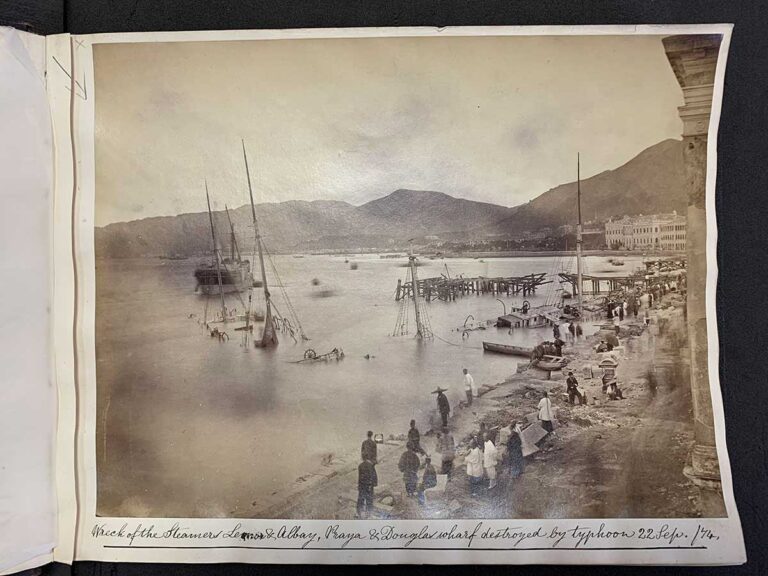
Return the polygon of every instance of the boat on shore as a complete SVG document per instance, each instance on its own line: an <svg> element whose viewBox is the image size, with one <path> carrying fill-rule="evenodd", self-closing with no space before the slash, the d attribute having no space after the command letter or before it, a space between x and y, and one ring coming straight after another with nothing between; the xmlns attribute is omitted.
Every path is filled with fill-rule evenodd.
<svg viewBox="0 0 768 576"><path fill-rule="evenodd" d="M533 351L533 348L520 346L483 341L483 350L486 352L490 352L511 355L530 357Z"/></svg>
<svg viewBox="0 0 768 576"><path fill-rule="evenodd" d="M565 357L549 355L545 355L534 365L538 368L545 370L551 371L560 370L568 364L568 361Z"/></svg>

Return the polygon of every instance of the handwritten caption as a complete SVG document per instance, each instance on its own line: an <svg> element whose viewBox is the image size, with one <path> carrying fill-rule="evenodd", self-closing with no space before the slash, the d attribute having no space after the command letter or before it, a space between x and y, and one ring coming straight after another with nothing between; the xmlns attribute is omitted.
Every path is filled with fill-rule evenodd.
<svg viewBox="0 0 768 576"><path fill-rule="evenodd" d="M93 538L111 546L126 547L181 547L190 546L231 547L238 544L242 547L300 549L408 548L525 549L588 549L630 546L634 548L705 548L720 538L713 529L700 525L680 527L666 523L631 529L612 529L605 523L594 525L579 523L549 527L540 526L529 528L506 526L481 521L467 525L455 523L446 528L437 528L427 523L415 529L406 529L390 524L383 524L361 530L352 529L339 523L330 523L320 529L306 527L299 523L268 527L246 527L242 522L235 522L227 529L193 529L175 521L170 527L140 522L115 525L108 522L94 523L90 533Z"/></svg>

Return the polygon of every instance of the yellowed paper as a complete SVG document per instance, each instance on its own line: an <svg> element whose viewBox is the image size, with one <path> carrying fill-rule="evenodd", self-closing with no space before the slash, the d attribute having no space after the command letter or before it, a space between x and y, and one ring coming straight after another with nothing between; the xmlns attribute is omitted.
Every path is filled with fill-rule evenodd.
<svg viewBox="0 0 768 576"><path fill-rule="evenodd" d="M75 197L78 515L75 559L164 562L336 562L716 564L744 562L744 547L731 484L717 371L714 181L717 132L730 25L686 26L398 29L122 34L72 38L76 84L72 96L77 186ZM517 424L526 440L525 457L509 457ZM450 406L444 430L438 408L440 388ZM447 459L445 433L453 435L455 457ZM379 481L368 497L367 485L374 463ZM569 395L569 371L578 382Z"/></svg>

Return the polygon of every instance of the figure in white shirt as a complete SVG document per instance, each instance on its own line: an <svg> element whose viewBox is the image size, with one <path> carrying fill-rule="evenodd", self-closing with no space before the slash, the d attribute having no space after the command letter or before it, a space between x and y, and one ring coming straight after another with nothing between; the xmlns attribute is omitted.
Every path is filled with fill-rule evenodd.
<svg viewBox="0 0 768 576"><path fill-rule="evenodd" d="M477 397L477 389L473 378L466 368L463 369L465 391L468 405L472 405L474 397Z"/></svg>
<svg viewBox="0 0 768 576"><path fill-rule="evenodd" d="M469 447L469 452L465 457L466 471L470 486L470 491L472 496L477 496L483 480L483 456L474 439L471 439Z"/></svg>
<svg viewBox="0 0 768 576"><path fill-rule="evenodd" d="M486 476L489 480L489 484L488 489L493 489L497 484L497 472L496 467L498 459L498 451L495 445L491 439L490 434L486 432L484 436L483 464Z"/></svg>
<svg viewBox="0 0 768 576"><path fill-rule="evenodd" d="M538 405L538 419L540 420L541 426L547 433L551 433L554 429L552 421L553 420L552 413L552 405L547 392L543 392L543 396Z"/></svg>

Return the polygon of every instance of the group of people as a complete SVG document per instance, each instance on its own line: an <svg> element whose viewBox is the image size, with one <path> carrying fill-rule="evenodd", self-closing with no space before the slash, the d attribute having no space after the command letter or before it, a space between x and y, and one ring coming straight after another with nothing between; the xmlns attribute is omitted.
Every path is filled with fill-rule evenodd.
<svg viewBox="0 0 768 576"><path fill-rule="evenodd" d="M420 442L421 436L416 424L415 420L411 420L406 447L398 463L398 470L402 472L406 495L410 497L417 497L419 502L423 504L425 500L424 494L426 490L437 485L437 472L430 457L422 447ZM451 471L455 448L453 438L445 426L442 434L438 434L438 450L443 456L443 465L441 473L450 473L445 470ZM419 455L424 455L423 472L420 482L418 476L422 465ZM446 466L446 458L450 458L450 463Z"/></svg>
<svg viewBox="0 0 768 576"><path fill-rule="evenodd" d="M500 463L506 463L506 469L510 477L517 477L522 473L524 466L522 451L521 430L516 421L510 424L510 434L506 441L506 451L500 441L497 447L498 438L496 434L481 425L481 429L470 440L468 453L465 457L465 463L471 496L478 496L483 489L492 490L498 485L498 472L497 468Z"/></svg>
<svg viewBox="0 0 768 576"><path fill-rule="evenodd" d="M522 474L525 466L522 448L522 430L518 421L510 422L508 433L505 428L497 431L487 429L484 422L471 437L465 463L471 494L476 497L482 489L493 490L498 484L498 477L500 472L510 478L517 478ZM417 498L420 504L425 504L425 491L437 485L437 471L430 456L421 445L421 435L415 420L411 420L407 436L406 448L399 458L398 469L402 475L406 496ZM379 482L376 467L378 460L378 448L372 431L367 431L367 437L361 444L361 462L358 467L358 489L357 514L359 518L366 518L372 513L374 505L374 491ZM453 474L456 455L456 443L447 423L450 406L443 390L438 388L438 410L443 418L444 425L436 435L436 451L440 456L441 464L439 473L447 476L449 482ZM549 434L554 430L552 405L548 392L544 392L538 404L538 418L543 429ZM466 368L463 373L469 377L469 387L475 385ZM577 391L580 403L582 398Z"/></svg>
<svg viewBox="0 0 768 576"><path fill-rule="evenodd" d="M580 324L570 320L565 327L566 331L565 338L572 342L582 337L583 331ZM555 340L561 340L562 333L560 324L555 323L553 326L553 336Z"/></svg>
<svg viewBox="0 0 768 576"><path fill-rule="evenodd" d="M415 420L411 420L407 436L406 448L398 462L398 469L402 473L406 496L417 497L419 502L423 504L425 500L424 494L426 490L437 485L437 471L432 463L432 459L421 445L421 435L416 425ZM373 432L368 430L367 437L361 444L361 462L358 467L358 489L357 514L359 518L367 518L373 510L374 490L378 483L376 467L378 460L378 451ZM437 435L437 451L441 456L442 464L440 473L448 475L449 480L452 473L455 454L455 443L452 435L446 425ZM420 480L419 471L423 468ZM423 464L420 456L424 457Z"/></svg>

